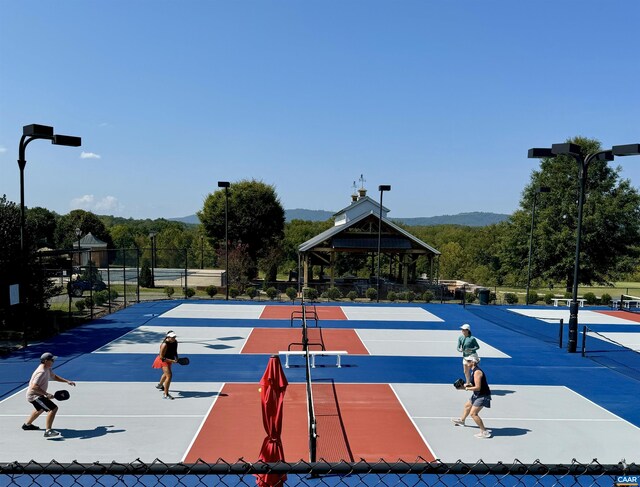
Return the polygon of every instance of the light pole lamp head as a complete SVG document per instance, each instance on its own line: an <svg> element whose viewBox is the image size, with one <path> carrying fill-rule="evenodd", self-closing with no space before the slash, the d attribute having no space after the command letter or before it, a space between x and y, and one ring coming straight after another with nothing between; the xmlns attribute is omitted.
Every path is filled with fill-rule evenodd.
<svg viewBox="0 0 640 487"><path fill-rule="evenodd" d="M528 150L528 158L546 158L553 157L555 156L550 148L532 148Z"/></svg>
<svg viewBox="0 0 640 487"><path fill-rule="evenodd" d="M389 185L379 185L379 188L378 188L380 192L386 191L390 191L391 190L391 186Z"/></svg>
<svg viewBox="0 0 640 487"><path fill-rule="evenodd" d="M541 186L537 189L537 193L548 193L551 191L551 187Z"/></svg>
<svg viewBox="0 0 640 487"><path fill-rule="evenodd" d="M229 188L230 186L230 182L226 181L218 181L218 183L217 183L219 188Z"/></svg>
<svg viewBox="0 0 640 487"><path fill-rule="evenodd" d="M81 229L78 227L76 227L75 230L75 236L79 239L81 237L82 233Z"/></svg>
<svg viewBox="0 0 640 487"><path fill-rule="evenodd" d="M581 152L581 146L573 143L563 143L561 144L552 144L551 152L555 155L569 155L575 157L581 157L582 153Z"/></svg>
<svg viewBox="0 0 640 487"><path fill-rule="evenodd" d="M623 145L613 146L611 151L614 156L621 156L640 155L640 144L629 144Z"/></svg>
<svg viewBox="0 0 640 487"><path fill-rule="evenodd" d="M52 145L60 145L64 146L77 147L81 146L81 137L62 135L57 134L52 136Z"/></svg>
<svg viewBox="0 0 640 487"><path fill-rule="evenodd" d="M31 124L29 125L23 126L23 136L27 136L37 138L53 139L54 135L54 131L53 127L49 126L42 125L36 124Z"/></svg>
<svg viewBox="0 0 640 487"><path fill-rule="evenodd" d="M155 237L157 234L158 233L154 231L150 231L152 232L149 232L149 236L151 239L155 238Z"/></svg>
<svg viewBox="0 0 640 487"><path fill-rule="evenodd" d="M612 151L610 150L606 150L608 151L602 151L597 153L593 156L593 160L602 161L613 161L614 159L614 155Z"/></svg>

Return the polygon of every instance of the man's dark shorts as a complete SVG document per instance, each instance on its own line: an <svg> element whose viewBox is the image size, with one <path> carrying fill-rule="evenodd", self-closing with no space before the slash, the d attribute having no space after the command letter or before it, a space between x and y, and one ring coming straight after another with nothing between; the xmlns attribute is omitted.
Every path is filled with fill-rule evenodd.
<svg viewBox="0 0 640 487"><path fill-rule="evenodd" d="M46 397L42 396L35 400L31 402L31 403L37 411L45 411L49 412L57 408L56 404Z"/></svg>
<svg viewBox="0 0 640 487"><path fill-rule="evenodd" d="M473 407L479 407L490 408L491 406L491 396L479 396L474 393L471 398L470 401Z"/></svg>

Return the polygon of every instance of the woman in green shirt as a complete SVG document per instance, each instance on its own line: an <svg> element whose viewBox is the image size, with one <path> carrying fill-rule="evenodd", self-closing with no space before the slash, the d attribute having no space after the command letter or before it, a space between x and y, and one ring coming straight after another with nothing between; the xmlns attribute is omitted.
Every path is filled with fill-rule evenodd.
<svg viewBox="0 0 640 487"><path fill-rule="evenodd" d="M478 358L477 351L480 347L476 339L472 335L469 323L461 326L462 335L458 337L457 350L463 354L463 368L467 387L470 383L471 385L470 372L472 364L468 360L469 357Z"/></svg>

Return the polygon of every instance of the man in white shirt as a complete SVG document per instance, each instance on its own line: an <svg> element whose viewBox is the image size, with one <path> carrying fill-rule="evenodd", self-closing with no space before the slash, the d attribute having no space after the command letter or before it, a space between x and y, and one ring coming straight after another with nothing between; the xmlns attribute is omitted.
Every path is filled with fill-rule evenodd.
<svg viewBox="0 0 640 487"><path fill-rule="evenodd" d="M32 424L45 410L47 413L44 437L48 438L58 436L60 433L52 429L53 422L58 409L55 403L51 399L55 396L47 392L49 380L53 380L75 386L75 382L63 378L55 374L52 369L53 364L56 358L53 354L48 352L41 355L40 361L41 363L33 373L26 393L27 401L32 404L35 410L22 426L22 430L41 430L38 426Z"/></svg>

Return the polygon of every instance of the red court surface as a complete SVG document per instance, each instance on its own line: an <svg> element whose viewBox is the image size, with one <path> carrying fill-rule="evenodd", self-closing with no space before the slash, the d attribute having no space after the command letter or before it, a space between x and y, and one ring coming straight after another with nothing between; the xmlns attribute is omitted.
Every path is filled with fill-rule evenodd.
<svg viewBox="0 0 640 487"><path fill-rule="evenodd" d="M428 461L435 461L434 457L388 384L348 384L314 383L313 390L318 432L317 457L333 463L348 458L355 460L378 461L382 458L388 461L404 460L413 463L419 456ZM218 458L231 459L241 458L251 463L258 459L260 446L265 436L261 415L259 391L256 384L226 384L183 461L190 463L200 459L206 462L215 462ZM282 439L286 461L309 460L306 388L305 384L289 384L285 396Z"/></svg>
<svg viewBox="0 0 640 487"><path fill-rule="evenodd" d="M301 338L301 331L299 327L294 327L285 329L275 328L254 328L244 346L241 353L276 354L280 351L288 350L290 344L298 344L292 346L290 350L302 350ZM369 353L353 329L330 329L308 328L308 338L311 350L321 350L320 346L315 344L324 343L325 350L343 350L350 354L368 355Z"/></svg>
<svg viewBox="0 0 640 487"><path fill-rule="evenodd" d="M314 318L312 312L315 310L318 320L347 320L347 318L340 306L329 306L313 307L307 306L307 319L311 326ZM293 313L295 310L297 319L301 320L301 306L276 306L266 305L260 316L260 319L283 319L290 320Z"/></svg>
<svg viewBox="0 0 640 487"><path fill-rule="evenodd" d="M631 321L640 322L640 313L629 312L623 311L598 311L598 313L618 318L622 318Z"/></svg>

